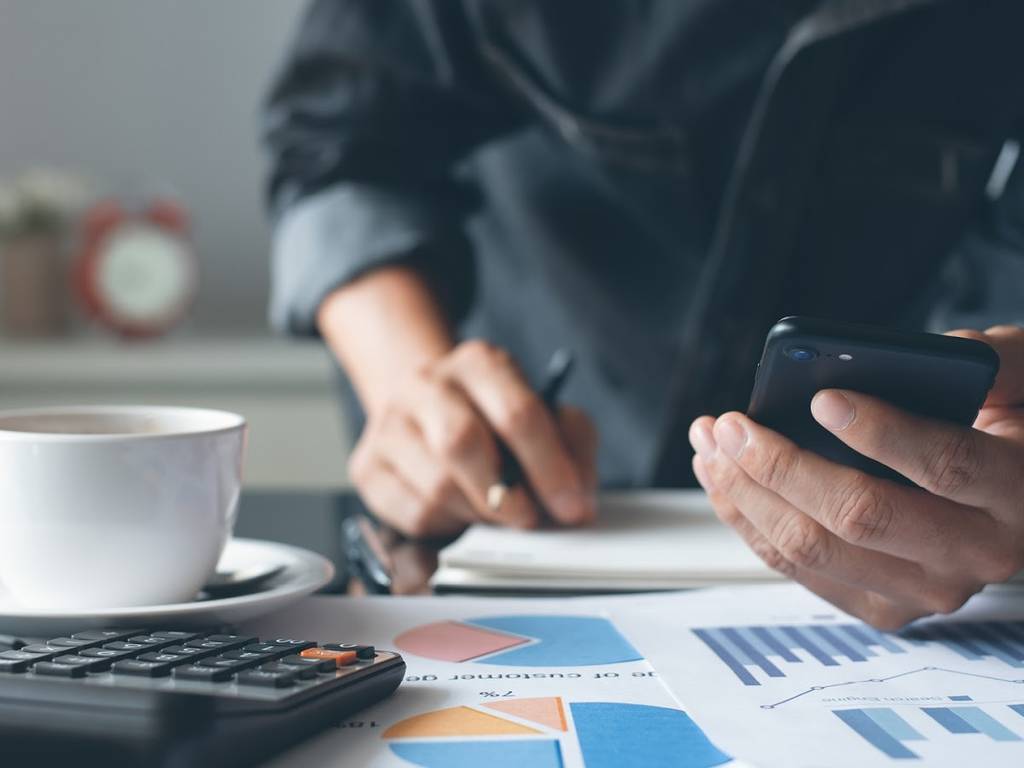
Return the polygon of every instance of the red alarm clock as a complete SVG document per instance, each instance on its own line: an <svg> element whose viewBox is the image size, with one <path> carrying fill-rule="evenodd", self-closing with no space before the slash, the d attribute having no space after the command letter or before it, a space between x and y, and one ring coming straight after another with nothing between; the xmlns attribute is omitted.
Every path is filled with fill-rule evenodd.
<svg viewBox="0 0 1024 768"><path fill-rule="evenodd" d="M82 249L75 265L75 286L81 300L89 314L101 324L126 337L153 337L167 332L183 318L195 297L198 275L197 262L189 235L188 217L183 208L174 202L158 199L140 210L127 210L117 201L104 201L95 206L85 215Z"/></svg>

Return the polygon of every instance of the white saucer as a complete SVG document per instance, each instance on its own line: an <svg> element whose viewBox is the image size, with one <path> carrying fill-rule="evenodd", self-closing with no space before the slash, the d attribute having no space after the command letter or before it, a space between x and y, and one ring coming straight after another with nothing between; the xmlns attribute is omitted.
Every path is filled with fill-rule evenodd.
<svg viewBox="0 0 1024 768"><path fill-rule="evenodd" d="M0 633L39 638L48 638L89 628L116 627L204 628L236 623L275 611L317 590L331 581L335 570L332 563L320 555L304 549L273 542L236 538L229 541L218 566L220 570L233 570L249 564L281 564L285 569L266 583L258 592L228 598L201 600L185 603L116 609L89 610L74 614L64 611L28 608L16 602L0 584Z"/></svg>

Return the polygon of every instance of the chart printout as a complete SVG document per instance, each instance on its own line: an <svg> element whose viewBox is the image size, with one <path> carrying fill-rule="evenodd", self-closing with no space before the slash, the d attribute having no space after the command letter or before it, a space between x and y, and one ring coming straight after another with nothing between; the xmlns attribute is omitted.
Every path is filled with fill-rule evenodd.
<svg viewBox="0 0 1024 768"><path fill-rule="evenodd" d="M710 740L667 691L652 668L603 611L601 601L452 598L369 598L354 600L320 597L253 625L252 630L265 637L300 631L311 637L366 642L401 652L408 666L406 678L396 694L277 758L271 765L292 768L371 766L448 768L706 768L735 763Z"/></svg>
<svg viewBox="0 0 1024 768"><path fill-rule="evenodd" d="M611 611L614 618L711 738L721 749L764 768L811 766L1024 766L1024 591L1006 589L997 594L980 596L958 615L918 623L899 633L882 633L842 613L795 585L716 589L666 598L672 605L645 602Z"/></svg>

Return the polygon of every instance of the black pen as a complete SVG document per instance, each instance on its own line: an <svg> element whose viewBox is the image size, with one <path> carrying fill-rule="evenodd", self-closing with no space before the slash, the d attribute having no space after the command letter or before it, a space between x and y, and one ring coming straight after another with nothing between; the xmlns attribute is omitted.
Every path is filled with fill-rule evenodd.
<svg viewBox="0 0 1024 768"><path fill-rule="evenodd" d="M572 352L562 347L553 354L548 364L540 391L541 400L552 415L556 413L560 394L573 368L574 360ZM487 493L487 505L493 512L499 510L508 491L523 483L525 478L522 467L509 448L503 443L499 443L500 459L500 480L489 487Z"/></svg>

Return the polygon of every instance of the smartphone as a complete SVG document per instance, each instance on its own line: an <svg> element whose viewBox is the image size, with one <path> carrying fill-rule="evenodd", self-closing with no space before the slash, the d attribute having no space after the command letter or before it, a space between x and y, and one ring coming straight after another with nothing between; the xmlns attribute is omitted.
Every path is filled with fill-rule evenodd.
<svg viewBox="0 0 1024 768"><path fill-rule="evenodd" d="M801 447L816 452L826 458L881 477L909 482L895 471L851 449L815 421L810 411L810 401L818 390L830 388L846 389L878 397L900 408L922 416L968 426L974 422L999 369L999 357L991 346L979 341L927 333L908 332L804 317L785 317L770 329L757 370L747 415L759 423L785 435Z"/></svg>

